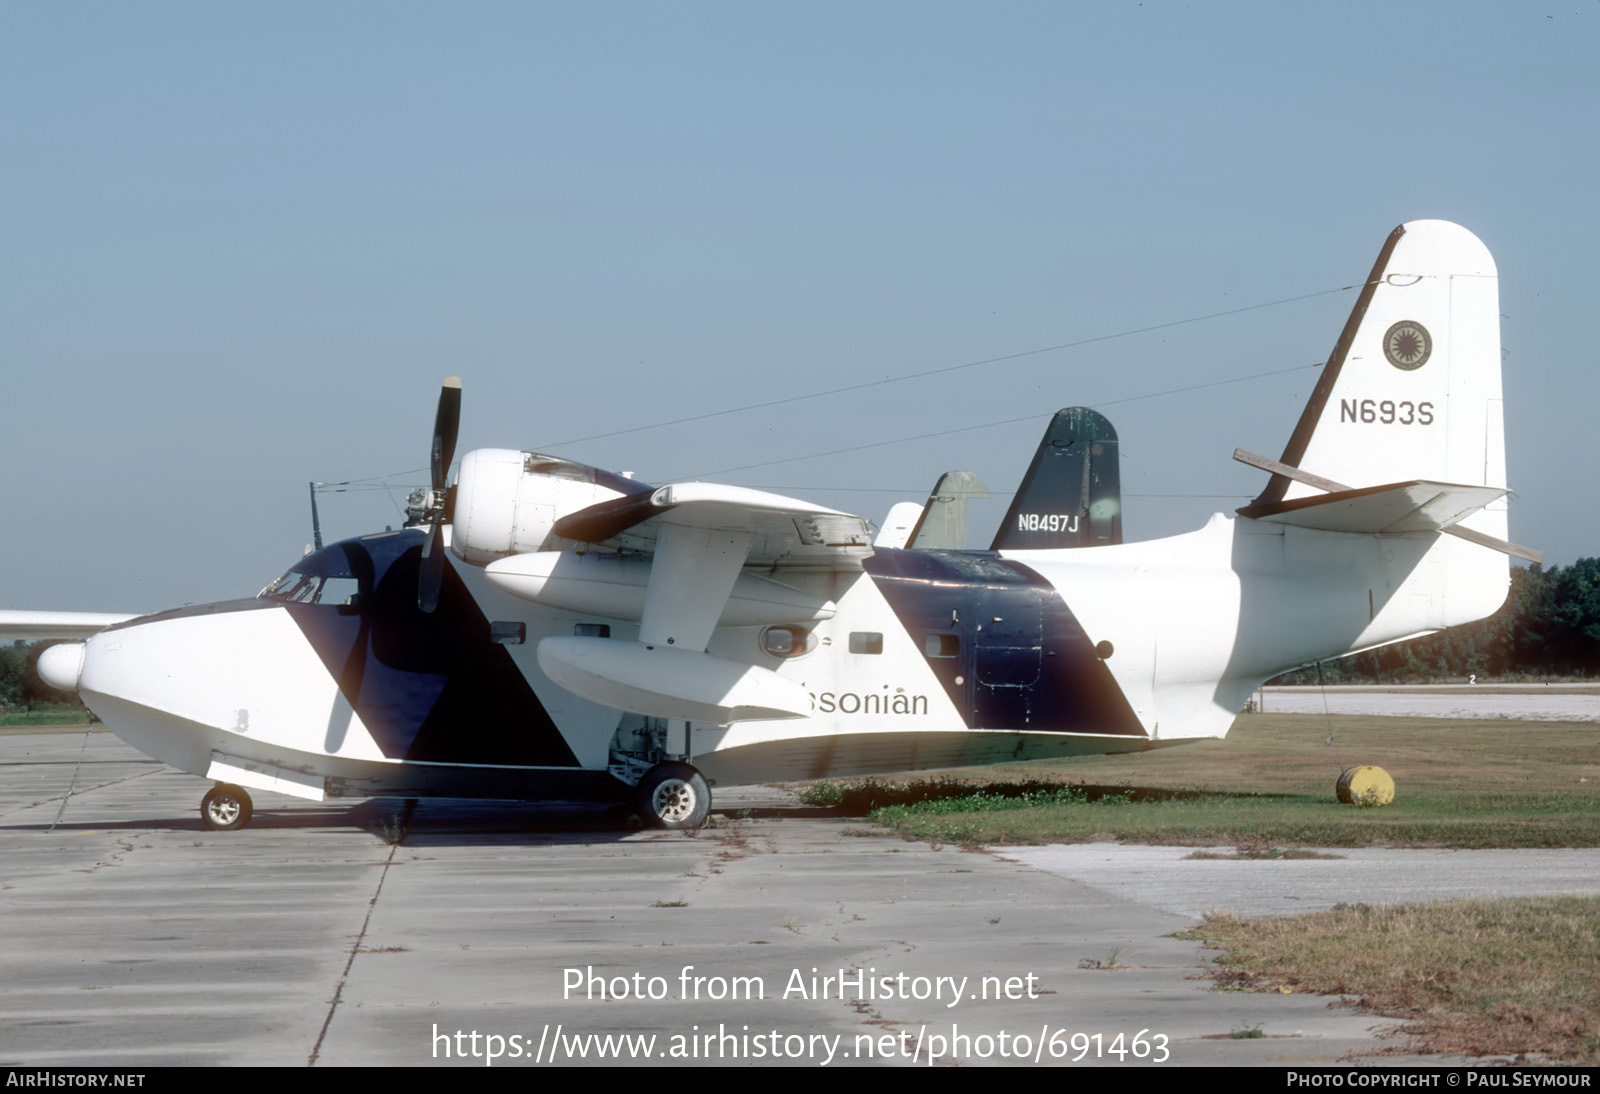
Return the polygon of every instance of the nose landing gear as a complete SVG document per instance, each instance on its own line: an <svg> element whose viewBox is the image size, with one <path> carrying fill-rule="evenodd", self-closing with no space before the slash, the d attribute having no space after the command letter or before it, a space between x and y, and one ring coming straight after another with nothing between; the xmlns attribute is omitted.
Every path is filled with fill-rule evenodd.
<svg viewBox="0 0 1600 1094"><path fill-rule="evenodd" d="M252 799L243 788L230 784L217 784L203 797L200 807L201 818L207 827L214 830L235 830L248 825L253 813Z"/></svg>

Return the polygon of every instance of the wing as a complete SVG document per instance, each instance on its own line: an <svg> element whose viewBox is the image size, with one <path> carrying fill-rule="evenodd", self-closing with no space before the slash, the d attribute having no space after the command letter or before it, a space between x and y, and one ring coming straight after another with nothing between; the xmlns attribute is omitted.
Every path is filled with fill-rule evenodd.
<svg viewBox="0 0 1600 1094"><path fill-rule="evenodd" d="M873 548L866 523L861 517L762 491L716 484L684 483L594 505L557 520L553 532L569 541L651 556L639 611L638 641L584 637L550 637L539 642L540 667L557 683L592 701L653 716L727 723L743 719L804 716L811 701L802 687L770 670L705 652L731 601L747 567L757 570L771 585L786 572L858 570ZM746 605L759 601L776 613L766 623L797 622L832 615L832 603L804 607L771 590L740 597ZM489 566L489 579L518 595L528 596L534 585L517 588L518 571L530 572L546 562L514 556ZM627 598L626 580L614 581L619 600Z"/></svg>
<svg viewBox="0 0 1600 1094"><path fill-rule="evenodd" d="M860 570L861 560L872 553L872 537L863 518L796 499L747 488L707 483L685 483L665 486L645 494L602 502L562 517L554 524L554 534L576 542L649 553L656 550L663 529L671 527L749 534L752 542L743 564L781 569Z"/></svg>
<svg viewBox="0 0 1600 1094"><path fill-rule="evenodd" d="M35 612L6 610L0 612L0 641L44 639L79 639L86 638L111 625L135 618L137 614L118 614L71 612Z"/></svg>
<svg viewBox="0 0 1600 1094"><path fill-rule="evenodd" d="M788 497L740 487L703 483L665 485L647 494L605 501L559 519L554 533L570 540L652 555L641 616L640 642L703 652L743 569L752 566L771 579L791 570L857 570L873 549L867 524L862 518Z"/></svg>

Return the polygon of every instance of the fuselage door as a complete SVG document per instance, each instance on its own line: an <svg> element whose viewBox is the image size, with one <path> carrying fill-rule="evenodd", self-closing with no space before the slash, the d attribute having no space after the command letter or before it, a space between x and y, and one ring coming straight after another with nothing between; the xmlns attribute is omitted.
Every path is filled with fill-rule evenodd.
<svg viewBox="0 0 1600 1094"><path fill-rule="evenodd" d="M1033 692L1041 677L1043 609L1039 593L1031 586L987 586L979 596L971 633L974 649L974 725L1019 727L1031 724Z"/></svg>

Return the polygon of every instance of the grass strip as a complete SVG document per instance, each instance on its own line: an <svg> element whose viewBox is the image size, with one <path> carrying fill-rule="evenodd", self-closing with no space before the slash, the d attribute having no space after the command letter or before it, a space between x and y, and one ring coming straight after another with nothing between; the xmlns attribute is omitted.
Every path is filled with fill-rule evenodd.
<svg viewBox="0 0 1600 1094"><path fill-rule="evenodd" d="M0 727L60 726L67 725L82 726L88 724L89 718L88 713L82 709L23 712L15 712L0 714Z"/></svg>
<svg viewBox="0 0 1600 1094"><path fill-rule="evenodd" d="M1506 1055L1592 1065L1600 1062L1600 897L1555 897L1489 901L1467 900L1400 906L1340 905L1326 912L1290 917L1253 918L1213 913L1201 926L1179 935L1223 951L1216 963L1216 977L1224 988L1264 991L1288 990L1345 996L1372 1013L1404 1020L1397 1033L1409 1039L1393 1053L1460 1053L1472 1056Z"/></svg>
<svg viewBox="0 0 1600 1094"><path fill-rule="evenodd" d="M1240 717L1227 738L1144 753L958 770L912 779L847 780L813 784L801 791L804 800L875 820L913 838L973 844L1121 841L1197 846L1428 846L1472 848L1600 847L1600 725L1347 716L1333 719L1334 744L1328 744L1330 719L1291 715L1253 715ZM1377 763L1395 777L1400 793L1391 806L1370 809L1336 803L1333 786L1341 770L1359 763Z"/></svg>

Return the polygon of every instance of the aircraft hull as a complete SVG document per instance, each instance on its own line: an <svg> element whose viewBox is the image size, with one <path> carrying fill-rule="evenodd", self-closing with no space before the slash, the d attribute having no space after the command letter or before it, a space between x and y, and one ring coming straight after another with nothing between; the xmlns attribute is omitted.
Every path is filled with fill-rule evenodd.
<svg viewBox="0 0 1600 1094"><path fill-rule="evenodd" d="M765 652L763 628L720 627L706 651L719 661L748 665L784 681L811 708L797 718L677 723L672 752L723 784L852 775L1133 751L1224 734L1252 689L1281 670L1331 654L1451 625L1440 589L1451 584L1490 590L1456 613L1492 611L1495 557L1478 546L1434 535L1362 536L1218 517L1197 533L1139 545L1009 554L880 550L860 574L820 574L801 580L839 604L834 618L815 622L788 656ZM577 697L542 672L539 643L634 647L637 623L547 609L496 589L477 568L453 563L441 608L434 616L407 616L409 601L373 596L360 606L281 603L265 598L203 606L118 624L88 641L80 689L87 705L131 745L183 771L215 777L215 763L242 759L293 778L310 777L327 796L382 794L596 800L622 796L616 752L630 714ZM422 536L396 542L389 568L407 585ZM522 643L496 645L488 635L508 623L521 627Z"/></svg>

